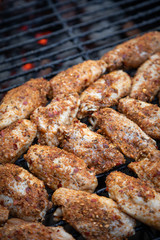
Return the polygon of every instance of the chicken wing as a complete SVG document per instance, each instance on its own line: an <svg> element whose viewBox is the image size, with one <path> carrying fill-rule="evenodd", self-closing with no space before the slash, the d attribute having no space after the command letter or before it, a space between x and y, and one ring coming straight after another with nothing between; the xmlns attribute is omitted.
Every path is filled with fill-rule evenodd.
<svg viewBox="0 0 160 240"><path fill-rule="evenodd" d="M20 86L9 91L4 97L0 106L0 129L2 129L19 119L28 118L31 113L39 106L41 105L45 105L47 102L47 98L45 97L49 94L51 94L50 91L51 90L50 83L46 80L42 78L32 79L24 84Z"/></svg>
<svg viewBox="0 0 160 240"><path fill-rule="evenodd" d="M153 188L149 187L146 183L141 180L127 175L121 172L116 171L111 173L107 176L106 183L109 192L109 196L118 203L118 204L124 212L138 220L150 226L154 227L159 230L160 230L160 193L157 193Z"/></svg>
<svg viewBox="0 0 160 240"><path fill-rule="evenodd" d="M29 151L27 153L24 157L28 164L30 171L39 178L45 182L47 186L54 190L60 187L62 187L93 192L98 185L97 180L94 173L90 172L83 160L77 157L73 154L60 149L56 147L35 145L30 147Z"/></svg>
<svg viewBox="0 0 160 240"><path fill-rule="evenodd" d="M151 137L156 139L160 139L160 108L156 105L155 105L138 100L130 98L127 97L120 100L118 106L118 110L124 114L130 119L136 123L143 131Z"/></svg>
<svg viewBox="0 0 160 240"><path fill-rule="evenodd" d="M0 131L0 163L14 162L26 151L33 141L36 136L37 130L36 125L29 120L23 119L22 120L18 120L6 128Z"/></svg>
<svg viewBox="0 0 160 240"><path fill-rule="evenodd" d="M35 110L31 116L31 120L37 125L38 131L37 135L38 137L39 143L43 145L58 146L59 142L58 137L59 132L62 126L65 125L70 124L72 120L76 116L80 102L78 94L74 93L76 94L69 94L68 96L62 95L60 95L52 100L50 104L49 104L45 107L40 107Z"/></svg>
<svg viewBox="0 0 160 240"><path fill-rule="evenodd" d="M60 226L58 227L47 227L40 223L31 222L27 222L23 220L14 218L11 219L9 219L2 229L1 227L0 230L0 239L3 240L9 240L7 239L14 240L65 240L73 240L75 239Z"/></svg>
<svg viewBox="0 0 160 240"><path fill-rule="evenodd" d="M9 215L9 210L5 207L1 205L0 206L0 226L4 224L8 219Z"/></svg>
<svg viewBox="0 0 160 240"><path fill-rule="evenodd" d="M52 197L53 204L60 206L62 211L63 219L65 220L85 237L85 239L96 240L105 240L107 239L120 240L124 237L130 236L134 234L135 221L131 218L119 210L117 205L114 201L110 199L105 197L101 197L95 194L91 194L83 191L70 190L72 189L59 188L61 189L56 190ZM57 215L55 211L55 216Z"/></svg>
<svg viewBox="0 0 160 240"><path fill-rule="evenodd" d="M131 85L131 80L127 73L124 72L120 70L119 71L115 71L108 74L104 75L98 80L91 85L82 93L80 98L81 102L80 107L78 114L78 118L83 118L98 110L100 108L109 107L113 105L117 104L118 100L123 97L128 95L130 93Z"/></svg>
<svg viewBox="0 0 160 240"><path fill-rule="evenodd" d="M141 65L136 74L134 78L133 77L133 82L131 90L130 97L143 101L148 102L146 101L151 102L154 98L160 89L160 52L158 52L158 53L150 57L150 59L146 61L143 65Z"/></svg>
<svg viewBox="0 0 160 240"><path fill-rule="evenodd" d="M107 70L112 71L116 69L123 68L123 67L128 69L133 68L137 68L153 54L160 50L160 32L155 31L153 32L145 33L144 35L134 38L121 44L117 46L112 50L106 53L102 58L107 64Z"/></svg>
<svg viewBox="0 0 160 240"><path fill-rule="evenodd" d="M156 142L143 132L139 126L130 120L122 114L121 114L110 108L106 108L102 109L98 112L93 114L93 122L97 121L96 126L97 124L100 128L102 133L110 139L116 147L117 146L122 152L122 153L128 157L135 159L138 157L140 150L141 152L144 148L146 151L156 150Z"/></svg>
<svg viewBox="0 0 160 240"><path fill-rule="evenodd" d="M75 92L79 93L100 77L100 75L106 71L106 63L102 60L95 61L91 60L88 60L72 67L66 70L61 72L50 80L51 85L53 92L53 97L54 97L60 94L66 94L70 93Z"/></svg>
<svg viewBox="0 0 160 240"><path fill-rule="evenodd" d="M65 129L63 133L64 135L64 139L61 144L61 148L62 147L66 150L73 153L85 161L88 167L95 170L96 174L105 172L118 165L125 163L125 160L123 156L110 141L108 141L102 136L101 135L90 130L86 125L75 119L72 125Z"/></svg>
<svg viewBox="0 0 160 240"><path fill-rule="evenodd" d="M50 206L50 202L48 200L48 195L43 182L35 177L33 175L23 168L13 164L6 164L4 165L0 165L0 204L8 208L10 212L10 215L14 217L18 217L28 221L34 221L43 220L47 210Z"/></svg>

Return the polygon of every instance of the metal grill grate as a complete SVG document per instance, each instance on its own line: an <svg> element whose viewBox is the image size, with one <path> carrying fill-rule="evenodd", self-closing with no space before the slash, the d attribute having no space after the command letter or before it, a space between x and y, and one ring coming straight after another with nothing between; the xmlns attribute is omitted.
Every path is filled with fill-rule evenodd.
<svg viewBox="0 0 160 240"><path fill-rule="evenodd" d="M20 85L31 78L42 76L49 79L61 71L71 66L88 59L98 59L106 52L116 45L133 37L140 33L156 30L160 30L160 9L159 0L148 0L144 1L132 0L83 0L79 1L73 0L16 0L6 0L0 4L0 100L7 91ZM137 227L136 235L128 239L133 240L154 240L160 240L160 233L141 224ZM52 213L54 209L48 214L44 223L47 225L62 225L73 234L76 239L84 239L63 221L56 223L52 221ZM108 173L97 176L100 184L96 192L100 195L106 195L104 182L105 178ZM126 168L127 164L116 169L134 175ZM16 163L26 168L27 167L22 157Z"/></svg>

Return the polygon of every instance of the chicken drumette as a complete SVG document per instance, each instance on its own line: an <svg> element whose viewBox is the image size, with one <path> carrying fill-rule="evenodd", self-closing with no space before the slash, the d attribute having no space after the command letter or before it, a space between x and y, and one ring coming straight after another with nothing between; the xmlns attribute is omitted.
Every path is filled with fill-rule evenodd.
<svg viewBox="0 0 160 240"><path fill-rule="evenodd" d="M28 164L30 171L45 182L47 186L54 190L60 187L70 188L79 190L83 190L93 192L98 185L97 180L94 174L87 169L87 166L83 160L77 157L73 154L60 149L56 147L35 145L30 147L29 151L27 153L24 157Z"/></svg>
<svg viewBox="0 0 160 240"><path fill-rule="evenodd" d="M72 189L59 188L61 189L56 190L52 197L53 204L60 206L61 210L58 208L54 214L57 217L62 215L64 220L65 220L78 231L87 239L94 240L104 240L108 239L117 240L121 240L125 237L133 235L134 231L135 221L131 218L119 210L117 205L114 201L110 199L105 197L101 197L95 194L91 194L83 191L70 190Z"/></svg>
<svg viewBox="0 0 160 240"><path fill-rule="evenodd" d="M8 219L9 215L9 210L5 207L1 205L0 206L0 226L4 224Z"/></svg>
<svg viewBox="0 0 160 240"><path fill-rule="evenodd" d="M31 113L39 106L41 105L45 105L47 103L47 99L46 96L51 93L50 92L51 89L50 84L48 81L42 78L32 79L24 84L20 86L9 91L8 92L3 99L1 104L0 107L0 129L2 129L7 126L19 119L28 118Z"/></svg>

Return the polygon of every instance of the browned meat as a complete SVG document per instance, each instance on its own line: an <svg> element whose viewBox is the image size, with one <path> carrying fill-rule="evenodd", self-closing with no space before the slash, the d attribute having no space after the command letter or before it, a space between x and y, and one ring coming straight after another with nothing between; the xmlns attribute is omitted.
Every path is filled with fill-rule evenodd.
<svg viewBox="0 0 160 240"><path fill-rule="evenodd" d="M158 53L150 57L150 59L145 62L138 70L134 78L133 79L132 89L131 90L130 97L144 101L148 101L151 102L159 91L160 89L160 52L158 52Z"/></svg>
<svg viewBox="0 0 160 240"><path fill-rule="evenodd" d="M62 228L64 227L47 227L40 223L31 222L27 222L23 220L17 218L11 218L13 219L9 219L2 229L1 227L0 230L0 239L3 240L50 240L73 240L75 239Z"/></svg>
<svg viewBox="0 0 160 240"><path fill-rule="evenodd" d="M140 126L141 129L151 137L156 139L160 139L160 108L156 105L155 105L138 100L137 100L130 98L124 98L119 101L118 110L124 114L130 119Z"/></svg>
<svg viewBox="0 0 160 240"><path fill-rule="evenodd" d="M78 94L74 93L75 94L70 94L66 96L64 95L60 95L52 100L50 104L49 104L45 107L40 107L35 110L31 116L31 120L37 125L38 132L37 134L39 142L39 143L43 145L58 146L59 142L59 133L62 127L62 126L70 124L75 117L78 111L78 109L80 102Z"/></svg>
<svg viewBox="0 0 160 240"><path fill-rule="evenodd" d="M90 172L83 160L77 157L73 154L67 152L56 147L35 145L30 147L29 151L27 153L24 157L28 164L30 171L39 178L45 182L47 186L54 190L60 187L62 187L93 192L98 185L97 180L93 172Z"/></svg>
<svg viewBox="0 0 160 240"><path fill-rule="evenodd" d="M61 189L56 190L52 197L53 203L61 207L62 214L64 219L87 239L92 240L104 240L108 239L117 240L121 240L125 237L133 235L134 231L135 221L119 210L117 205L114 201L110 199L105 197L101 197L95 194L91 194L83 191L70 190L72 189L59 188ZM59 209L58 211L54 213L55 217L59 213Z"/></svg>
<svg viewBox="0 0 160 240"><path fill-rule="evenodd" d="M48 195L43 182L35 177L33 175L23 168L13 164L6 164L4 165L0 165L0 204L8 208L10 212L10 215L14 217L18 217L28 221L34 221L43 220L47 210L49 208L50 204L48 200Z"/></svg>
<svg viewBox="0 0 160 240"><path fill-rule="evenodd" d="M121 172L116 171L111 173L107 176L106 183L109 192L109 196L118 203L118 204L124 212L138 220L141 221L146 224L156 228L160 231L160 193L157 193L154 189L150 187L144 182L142 180L131 177Z"/></svg>
<svg viewBox="0 0 160 240"><path fill-rule="evenodd" d="M118 100L123 97L128 95L130 93L131 85L131 80L127 73L124 72L120 70L119 71L115 71L108 74L104 75L98 80L91 85L82 93L80 98L81 102L80 107L78 114L78 118L83 118L98 110L100 108L109 107L118 103Z"/></svg>
<svg viewBox="0 0 160 240"><path fill-rule="evenodd" d="M37 132L36 125L29 120L23 119L22 120L18 120L6 128L0 131L0 163L15 162L28 148L32 143L35 137Z"/></svg>
<svg viewBox="0 0 160 240"><path fill-rule="evenodd" d="M36 79L32 79L24 84L20 86L9 91L4 97L0 106L0 129L2 129L7 126L19 119L28 118L33 111L39 106L41 105L45 105L47 103L47 99L46 96L51 93L50 92L51 89L50 84L48 81L42 78L38 78Z"/></svg>
<svg viewBox="0 0 160 240"><path fill-rule="evenodd" d="M128 69L133 68L137 68L153 54L160 50L160 32L150 32L138 37L132 39L121 44L117 46L112 50L106 53L102 58L107 64L107 68L110 72L116 69L123 68L123 67Z"/></svg>
<svg viewBox="0 0 160 240"><path fill-rule="evenodd" d="M53 92L53 97L55 97L60 94L66 94L75 92L79 93L100 77L101 74L105 72L106 68L106 64L104 61L100 60L97 61L89 60L74 66L66 70L61 72L50 80L51 85Z"/></svg>
<svg viewBox="0 0 160 240"><path fill-rule="evenodd" d="M147 151L156 150L156 142L143 132L138 125L133 122L123 115L110 108L106 108L102 109L98 112L93 114L93 119L96 119L97 123L96 123L100 128L102 133L108 137L123 153L124 154L128 157L135 159L137 158L140 152L144 149Z"/></svg>
<svg viewBox="0 0 160 240"><path fill-rule="evenodd" d="M75 119L72 125L65 129L63 134L65 138L64 139L61 144L61 148L62 147L66 150L73 153L85 161L87 165L90 169L94 169L97 174L105 172L118 165L125 163L125 160L123 156L110 141L106 140L105 137L101 136L101 135L90 130L86 125Z"/></svg>
<svg viewBox="0 0 160 240"><path fill-rule="evenodd" d="M4 224L8 219L9 215L9 210L5 207L1 205L0 206L0 226Z"/></svg>

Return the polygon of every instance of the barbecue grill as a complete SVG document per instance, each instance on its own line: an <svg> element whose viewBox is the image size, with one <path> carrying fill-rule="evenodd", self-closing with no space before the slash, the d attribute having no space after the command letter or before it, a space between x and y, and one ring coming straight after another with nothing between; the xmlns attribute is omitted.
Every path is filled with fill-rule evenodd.
<svg viewBox="0 0 160 240"><path fill-rule="evenodd" d="M103 54L111 49L118 44L145 32L156 30L160 30L160 9L159 0L148 0L144 1L132 0L83 0L79 1L73 0L43 0L39 1L35 0L5 0L0 3L0 75L0 99L2 99L5 93L9 90L22 84L31 78L35 78L41 76L48 79L54 76L59 72L79 63L89 59L99 59ZM160 232L138 222L136 230L136 235L130 238L132 240L154 240L160 240ZM52 214L55 209L55 207L48 212L44 224L51 225L55 226L62 225L78 240L83 239L76 231L63 221L55 222L53 219ZM105 179L108 173L97 176L99 184L96 193L100 195L107 196L105 189ZM127 163L115 168L132 176L134 175L127 167ZM27 169L27 165L22 157L15 162L19 165ZM50 198L52 193L49 189Z"/></svg>

